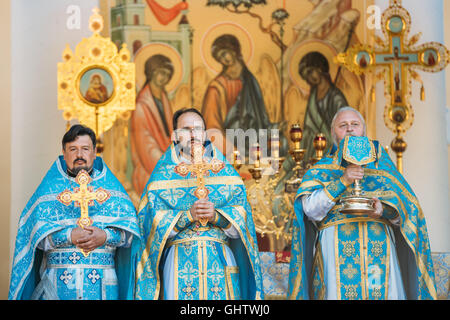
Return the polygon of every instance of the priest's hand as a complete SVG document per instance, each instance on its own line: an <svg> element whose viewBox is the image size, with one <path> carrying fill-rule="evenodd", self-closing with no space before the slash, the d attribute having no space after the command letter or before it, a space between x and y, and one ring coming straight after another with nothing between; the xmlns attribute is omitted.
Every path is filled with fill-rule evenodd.
<svg viewBox="0 0 450 320"><path fill-rule="evenodd" d="M209 222L214 221L215 217L215 210L214 203L210 202L209 199L205 198L204 199L200 199L196 201L195 201L190 210L191 214L192 217L194 221L198 221L200 219L207 218Z"/></svg>
<svg viewBox="0 0 450 320"><path fill-rule="evenodd" d="M342 178L348 186L349 185L353 184L356 180L361 180L364 176L364 168L358 165L353 164L349 164L345 170L343 175Z"/></svg>
<svg viewBox="0 0 450 320"><path fill-rule="evenodd" d="M379 218L382 216L383 212L383 206L381 202L378 198L374 197L371 199L374 201L373 206L375 210L374 212L369 214L369 217L374 218Z"/></svg>
<svg viewBox="0 0 450 320"><path fill-rule="evenodd" d="M103 230L93 226L88 226L84 228L85 232L81 238L80 238L74 243L78 248L82 249L87 252L91 251L101 246L106 242L107 238L106 232Z"/></svg>
<svg viewBox="0 0 450 320"><path fill-rule="evenodd" d="M72 228L71 237L72 244L77 245L79 239L80 239L90 234L89 233L89 232L80 227L77 227L73 229Z"/></svg>

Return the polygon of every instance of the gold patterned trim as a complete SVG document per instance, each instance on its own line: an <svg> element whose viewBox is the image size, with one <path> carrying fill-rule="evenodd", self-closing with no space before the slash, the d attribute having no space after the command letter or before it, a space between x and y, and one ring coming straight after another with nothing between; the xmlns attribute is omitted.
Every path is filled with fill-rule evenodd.
<svg viewBox="0 0 450 320"><path fill-rule="evenodd" d="M385 228L386 238L386 246L387 244L386 251L386 261L387 261L385 265L386 267L385 289L385 300L388 300L389 281L390 269L390 257L391 259L390 252L390 240L391 242L390 236L391 234L388 229L388 226L385 225L384 228Z"/></svg>
<svg viewBox="0 0 450 320"><path fill-rule="evenodd" d="M348 142L350 138L350 136L346 136L345 138L343 152L343 159L351 163L352 163L362 166L360 165L365 165L369 163L374 162L376 159L375 147L372 140L368 139L369 141L370 147L369 158L363 161L358 161L354 162L350 160L356 160L348 156Z"/></svg>
<svg viewBox="0 0 450 320"><path fill-rule="evenodd" d="M382 223L389 226L390 224L389 222L383 219L378 219L367 217L356 217L354 218L342 219L338 221L335 221L323 224L319 224L318 228L319 230L323 230L329 227L347 223L356 222L373 222Z"/></svg>
<svg viewBox="0 0 450 320"><path fill-rule="evenodd" d="M308 187L313 187L319 185L323 187L326 195L331 201L335 202L341 197L339 196L335 198L331 195L327 189L328 186L335 181L325 182L325 183L318 180L312 180L301 184L302 189L303 188ZM311 192L304 192L295 196L294 202L297 198L302 196L305 195L311 194ZM343 185L347 187L345 184Z"/></svg>
<svg viewBox="0 0 450 320"><path fill-rule="evenodd" d="M203 276L203 263L204 263L202 255L203 253L202 247L199 245L198 245L197 249L198 253L197 251L198 262L197 260L198 266L199 286L199 300L203 300L204 298Z"/></svg>
<svg viewBox="0 0 450 320"><path fill-rule="evenodd" d="M179 277L178 274L178 248L176 245L174 248L174 288L174 299L177 300L179 299L178 290L179 285L178 284Z"/></svg>
<svg viewBox="0 0 450 320"><path fill-rule="evenodd" d="M337 229L336 227L334 230L334 241L335 261L335 265L336 271L335 269L336 277L337 299L337 300L341 300L341 290L340 271L339 251L339 248L338 227Z"/></svg>
<svg viewBox="0 0 450 320"><path fill-rule="evenodd" d="M154 190L161 190L181 188L189 188L197 186L197 182L196 178L194 179L184 179L164 180L160 180L152 182L148 187L147 191ZM241 178L236 176L228 176L224 177L220 176L215 176L213 177L204 177L205 185L222 185L220 184L229 185L242 185L244 184Z"/></svg>
<svg viewBox="0 0 450 320"><path fill-rule="evenodd" d="M316 252L314 257L313 268L317 268L319 274L319 278L321 282L321 283L317 285L320 285L320 290L317 297L317 300L325 300L325 293L326 287L324 281L324 273L323 256L320 242L317 242L316 247ZM312 289L310 294L311 298L314 296L313 293ZM314 275L314 273L312 276L311 283L313 283L314 279L313 280Z"/></svg>
<svg viewBox="0 0 450 320"><path fill-rule="evenodd" d="M143 253L142 253L140 261L138 263L136 270L136 279L140 278L144 271L145 266L149 258L149 254L152 243L151 239L153 239L158 225L166 213L172 210L160 210L156 212L156 213L148 239ZM159 266L160 261L166 241L171 231L177 222L183 211L180 211L176 216L171 223L164 236L159 249L158 252L157 262L156 265ZM156 280L157 282L155 292L153 299L157 299L159 294L161 285L160 280L160 275L157 269L156 276Z"/></svg>
<svg viewBox="0 0 450 320"><path fill-rule="evenodd" d="M368 238L367 221L363 222L359 222L358 225L359 232L360 250L360 259L361 277L362 299L367 301L369 295L368 288Z"/></svg>
<svg viewBox="0 0 450 320"><path fill-rule="evenodd" d="M148 194L146 190L144 194L144 195L141 200L139 204L139 206L138 213L142 211L148 203Z"/></svg>
<svg viewBox="0 0 450 320"><path fill-rule="evenodd" d="M215 210L214 214L215 212L214 221L213 219L212 224L216 225L219 219L219 214L217 210Z"/></svg>
<svg viewBox="0 0 450 320"><path fill-rule="evenodd" d="M186 213L187 216L189 221L192 223L194 222L194 218L193 218L190 210L187 210Z"/></svg>
<svg viewBox="0 0 450 320"><path fill-rule="evenodd" d="M294 199L294 204L295 202L296 200L297 202L297 199L305 195L309 195L313 193L311 192L302 192L304 193L297 194Z"/></svg>
<svg viewBox="0 0 450 320"><path fill-rule="evenodd" d="M297 261L299 261L296 266L297 271L297 275L294 281L293 289L291 294L289 297L290 300L297 300L297 296L300 289L300 284L302 280L302 274L303 260L304 254L302 250L299 248L303 248L303 245L301 237L299 237L298 242L299 242L298 246L299 256Z"/></svg>
<svg viewBox="0 0 450 320"><path fill-rule="evenodd" d="M331 195L327 189L328 188L325 188L323 189L325 193L329 199L330 201L335 202L336 202L336 199L338 198L335 198Z"/></svg>
<svg viewBox="0 0 450 320"><path fill-rule="evenodd" d="M228 261L227 252L226 248L224 247L226 246L221 246L221 249L223 253L224 260L227 261ZM226 295L226 300L229 300L230 299L228 289L227 291L227 287L225 291ZM225 280L226 282L226 279Z"/></svg>
<svg viewBox="0 0 450 320"><path fill-rule="evenodd" d="M224 267L226 282L228 295L228 299L232 300L236 300L233 287L234 289L233 283L231 277L232 274L239 274L239 267L235 266L226 266Z"/></svg>
<svg viewBox="0 0 450 320"><path fill-rule="evenodd" d="M347 183L345 180L345 178L344 180L342 175L340 178L341 183L346 187L346 188L350 186L351 184L352 183Z"/></svg>
<svg viewBox="0 0 450 320"><path fill-rule="evenodd" d="M228 225L221 229L223 230L227 230L231 228L232 224L230 223L228 223Z"/></svg>
<svg viewBox="0 0 450 320"><path fill-rule="evenodd" d="M207 247L204 241L199 241L198 249L198 253L199 281L199 299L202 300L207 300L208 296L207 279L207 270L208 260L207 251Z"/></svg>
<svg viewBox="0 0 450 320"><path fill-rule="evenodd" d="M193 238L177 239L179 240L170 241L167 243L167 247L184 243L196 241L200 242L201 241L212 241L229 246L229 242L212 237L191 237Z"/></svg>
<svg viewBox="0 0 450 320"><path fill-rule="evenodd" d="M240 228L232 218L227 214L226 214L224 210L218 209L217 209L227 220L231 222L238 232L243 243L246 249L249 260L252 267L253 274L256 275L255 267L252 260L250 256L250 251L248 247L246 242L244 240L245 238ZM258 252L252 237L251 236L247 227L246 228L246 234L252 248L256 253ZM240 213L246 223L247 219L247 218L245 209L241 206L235 206L234 208Z"/></svg>

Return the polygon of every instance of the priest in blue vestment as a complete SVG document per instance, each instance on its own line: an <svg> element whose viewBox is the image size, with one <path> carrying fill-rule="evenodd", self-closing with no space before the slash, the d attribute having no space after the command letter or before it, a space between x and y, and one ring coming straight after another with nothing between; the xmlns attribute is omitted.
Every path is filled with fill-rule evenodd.
<svg viewBox="0 0 450 320"><path fill-rule="evenodd" d="M195 109L181 109L174 114L173 122L176 142L171 145L157 164L144 190L138 212L138 219L143 240L140 257L136 273L136 299L201 300L263 299L263 294L259 255L251 209L247 200L245 186L239 175L225 158L209 141L205 141L205 125L202 115ZM194 144L199 142L203 145L200 155L202 162L213 169L203 173L190 171L197 162L192 160L191 153ZM203 175L205 189L199 188L198 175ZM207 193L206 197L199 196L201 190Z"/></svg>
<svg viewBox="0 0 450 320"><path fill-rule="evenodd" d="M373 300L436 299L433 266L425 218L416 196L378 141L372 140L376 160L363 166L350 163L343 159L343 150L347 150L349 141L354 141L344 137L351 136L365 137L365 122L358 110L348 107L344 107L337 112L332 123L332 134L335 146L332 152L307 171L298 190L294 203L295 215L292 240L289 285L289 299ZM343 198L352 194L355 180L359 180L365 196L371 198L374 204L374 212L363 215L355 215L340 212Z"/></svg>
<svg viewBox="0 0 450 320"><path fill-rule="evenodd" d="M25 207L20 217L15 247L9 293L9 299L74 300L96 300L133 299L134 275L136 259L131 253L131 247L138 245L140 236L135 209L124 188L100 157L96 157L96 134L90 129L81 125L73 125L62 139L63 153L53 164ZM83 211L87 213L87 217L81 216Z"/></svg>

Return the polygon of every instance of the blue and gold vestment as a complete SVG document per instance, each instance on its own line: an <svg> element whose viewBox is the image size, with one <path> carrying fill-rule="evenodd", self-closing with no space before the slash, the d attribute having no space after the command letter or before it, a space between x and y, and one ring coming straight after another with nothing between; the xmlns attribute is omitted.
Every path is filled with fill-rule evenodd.
<svg viewBox="0 0 450 320"><path fill-rule="evenodd" d="M96 157L91 175L92 180L88 185L95 191L101 187L109 193L110 198L101 204L96 201L89 208L89 215L93 221L93 226L103 229L107 234L107 240L104 245L94 250L86 257L71 242L70 236L72 229L77 227L77 221L80 216L80 207L73 202L67 206L58 200L58 195L67 190L72 191L78 186L74 179L66 174L66 163L61 155L53 164L28 202L20 217L15 249L9 293L9 299L60 299L64 300L79 299L133 299L133 293L136 258L131 255L131 244L137 245L140 237L135 208L122 185L112 173L101 158Z"/></svg>
<svg viewBox="0 0 450 320"><path fill-rule="evenodd" d="M205 227L198 227L190 215L190 208L197 199L194 192L197 187L196 178L189 174L184 178L173 170L180 163L176 145L172 144L156 165L142 196L138 212L138 219L143 239L140 259L136 273L136 299L159 299L167 296L163 291L163 270L169 262L174 279L171 289L173 299L263 299L263 292L258 249L251 209L247 200L244 183L236 171L216 148L209 144L206 150L213 157L225 163L225 167L218 173L209 172L205 179L205 184L209 192L209 201L214 203L218 218L213 223L209 222ZM223 230L231 226L235 227L239 235L236 239L227 237ZM230 263L229 251L235 260ZM176 236L169 238L172 232L176 232Z"/></svg>
<svg viewBox="0 0 450 320"><path fill-rule="evenodd" d="M404 178L397 170L389 157L377 141L373 141L377 155L377 161L367 164L364 170L364 177L360 182L366 197L378 197L382 203L384 209L382 218L374 219L364 216L355 216L340 213L340 199L351 194L352 188L345 185L341 179L347 163L342 158L344 138L339 148L313 166L304 176L296 196L294 206L296 215L294 221L289 283L289 298L294 299L325 299L327 287L325 282L324 259L334 259L337 299L387 299L390 273L389 266L391 248L395 247L394 253L398 258L407 299L436 299L433 267L425 218L416 196ZM330 200L336 203L323 220L314 226L304 213L301 196L310 195L317 190L324 190ZM334 257L325 256L321 251L321 234L328 228L334 228ZM391 227L390 220L395 218L400 219L398 227ZM390 230L393 230L394 236L390 237Z"/></svg>

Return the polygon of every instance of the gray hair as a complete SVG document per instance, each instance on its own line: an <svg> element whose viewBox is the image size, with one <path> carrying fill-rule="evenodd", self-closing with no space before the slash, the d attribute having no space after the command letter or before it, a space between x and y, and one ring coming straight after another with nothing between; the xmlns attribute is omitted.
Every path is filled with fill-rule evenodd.
<svg viewBox="0 0 450 320"><path fill-rule="evenodd" d="M333 143L337 146L338 146L338 142L337 141L335 132L334 128L336 120L339 114L346 111L351 111L355 113L360 119L363 125L363 128L364 136L366 136L366 124L364 119L360 112L354 108L349 106L344 106L337 111L332 120L331 125L331 133L333 141Z"/></svg>

